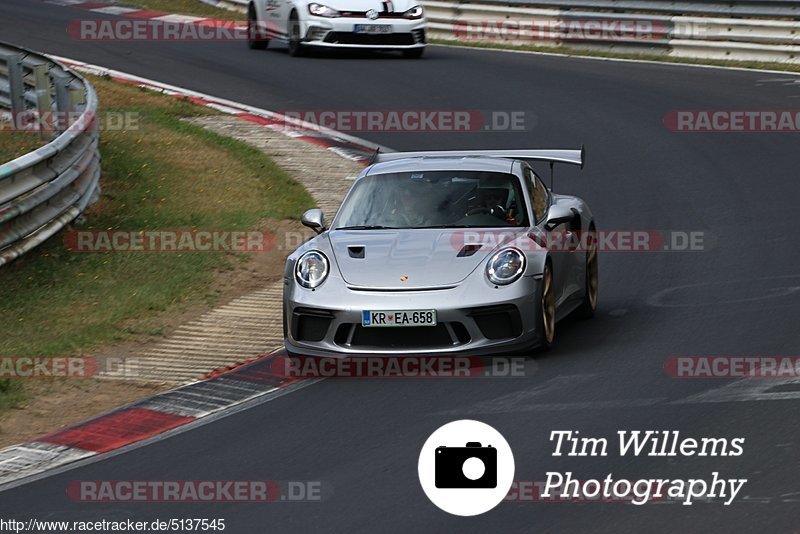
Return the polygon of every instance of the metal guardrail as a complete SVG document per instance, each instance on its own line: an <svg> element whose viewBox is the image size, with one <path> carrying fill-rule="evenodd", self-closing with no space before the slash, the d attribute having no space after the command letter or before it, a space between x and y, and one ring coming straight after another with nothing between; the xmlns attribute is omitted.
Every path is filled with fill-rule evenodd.
<svg viewBox="0 0 800 534"><path fill-rule="evenodd" d="M52 134L54 138L40 148L0 166L0 267L8 263L42 243L80 215L87 206L99 198L100 161L97 126L98 100L93 86L77 73L38 53L0 42L0 109L0 115L12 120L12 128L20 123L20 118L28 115L36 121L49 121L55 128L46 127L42 122L33 129L43 136Z"/></svg>
<svg viewBox="0 0 800 534"><path fill-rule="evenodd" d="M675 15L691 15L723 17L793 18L800 19L800 3L796 0L516 0L513 4L528 6L536 6L554 8L565 10L574 9L616 11L629 11ZM483 4L506 5L510 2L501 0L482 0ZM230 0L238 3L242 0Z"/></svg>
<svg viewBox="0 0 800 534"><path fill-rule="evenodd" d="M800 19L800 2L795 0L632 0L516 0L513 4L521 6L535 6L553 8L564 10L574 9L610 11L635 11L645 13L659 13L673 15L697 15L711 17L748 17ZM246 7L251 0L200 0L205 3L224 7ZM483 0L483 3L501 6L513 3L502 0Z"/></svg>
<svg viewBox="0 0 800 534"><path fill-rule="evenodd" d="M675 15L693 15L723 17L748 17L800 19L800 1L796 0L516 0L512 3L505 0L481 0L486 4L548 7L562 10L579 9L587 9L611 11L630 11L656 13ZM206 3L223 7L240 6L246 7L251 0L200 0Z"/></svg>
<svg viewBox="0 0 800 534"><path fill-rule="evenodd" d="M429 35L436 38L472 43L486 41L593 49L629 53L662 54L676 57L749 61L800 63L800 21L751 18L720 18L712 15L720 12L722 3L709 1L692 3L686 12L702 12L705 16L669 16L652 12L669 4L675 12L688 6L690 2L623 2L616 0L535 0L535 4L524 2L505 3L484 0L480 3L450 2L430 0L424 2L429 26ZM756 6L770 4L784 4L783 14L796 13L800 19L800 3L776 0L767 2L725 2L730 7ZM634 29L613 35L614 29L594 39L589 28L597 28L599 23L611 28L618 22ZM630 5L630 9L649 9L648 13L611 11ZM582 11L577 6L592 6L606 11Z"/></svg>

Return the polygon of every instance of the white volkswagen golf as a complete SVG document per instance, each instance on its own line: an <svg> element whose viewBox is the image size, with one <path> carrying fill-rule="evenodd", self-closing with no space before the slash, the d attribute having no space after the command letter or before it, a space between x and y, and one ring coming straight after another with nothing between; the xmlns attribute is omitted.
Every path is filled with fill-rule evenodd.
<svg viewBox="0 0 800 534"><path fill-rule="evenodd" d="M252 0L248 7L249 47L255 49L265 49L271 39L288 42L291 56L301 56L307 47L356 48L395 50L401 51L405 57L417 58L422 56L426 45L426 22L423 7L415 0L321 0L317 1L299 0Z"/></svg>

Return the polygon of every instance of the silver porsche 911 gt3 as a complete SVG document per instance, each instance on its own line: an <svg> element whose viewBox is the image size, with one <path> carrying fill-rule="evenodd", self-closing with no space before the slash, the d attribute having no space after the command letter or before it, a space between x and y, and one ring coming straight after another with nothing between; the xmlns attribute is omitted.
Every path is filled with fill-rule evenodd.
<svg viewBox="0 0 800 534"><path fill-rule="evenodd" d="M285 346L290 353L313 356L368 354L446 354L491 355L552 346L557 321L573 312L591 318L597 305L598 271L594 221L588 206L580 198L552 193L533 170L530 162L562 163L584 166L584 149L578 150L504 150L379 153L358 177L329 227L319 209L308 210L301 221L319 233L289 256L285 266L283 307Z"/></svg>

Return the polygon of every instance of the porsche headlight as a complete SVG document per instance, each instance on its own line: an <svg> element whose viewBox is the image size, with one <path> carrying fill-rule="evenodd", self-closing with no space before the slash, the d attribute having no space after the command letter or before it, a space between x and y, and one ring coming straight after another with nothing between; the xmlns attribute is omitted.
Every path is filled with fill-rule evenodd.
<svg viewBox="0 0 800 534"><path fill-rule="evenodd" d="M417 5L408 10L404 12L402 16L407 19L419 19L423 17L424 11L423 7L421 5Z"/></svg>
<svg viewBox="0 0 800 534"><path fill-rule="evenodd" d="M327 276L329 271L329 262L325 255L318 251L309 251L302 255L298 260L295 267L295 277L298 283L304 288L313 289L317 287L323 283Z"/></svg>
<svg viewBox="0 0 800 534"><path fill-rule="evenodd" d="M308 10L310 14L317 16L331 18L335 18L340 16L340 12L335 9L328 6L317 3L310 3L308 6Z"/></svg>
<svg viewBox="0 0 800 534"><path fill-rule="evenodd" d="M487 277L493 284L500 285L506 285L515 281L523 274L526 264L526 259L524 254L516 248L507 248L498 252L491 257L486 267L486 273Z"/></svg>

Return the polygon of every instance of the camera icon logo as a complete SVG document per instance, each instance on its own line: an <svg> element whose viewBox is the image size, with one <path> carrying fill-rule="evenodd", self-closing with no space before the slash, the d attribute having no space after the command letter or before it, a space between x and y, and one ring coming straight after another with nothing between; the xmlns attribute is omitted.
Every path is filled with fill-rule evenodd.
<svg viewBox="0 0 800 534"><path fill-rule="evenodd" d="M480 442L468 442L465 447L453 447L439 446L435 452L435 487L440 488L495 488L497 484L497 451L490 446L482 447Z"/></svg>
<svg viewBox="0 0 800 534"><path fill-rule="evenodd" d="M418 472L421 485L427 496L436 506L449 513L461 516L472 516L487 512L499 504L507 495L514 480L514 461L511 449L504 437L492 427L482 422L471 420L460 420L443 425L428 438L421 450L418 465Z"/></svg>

